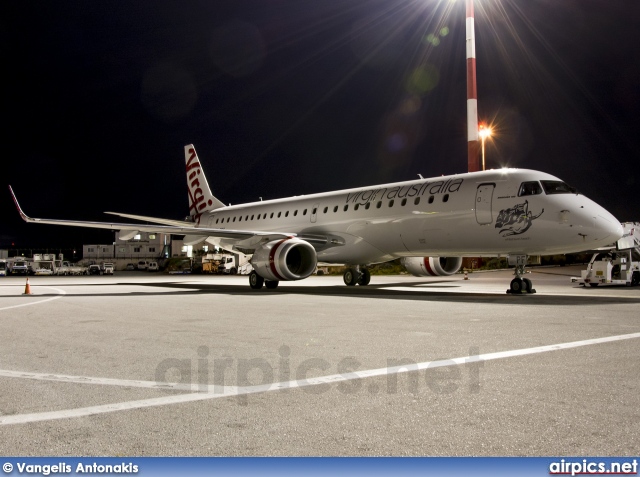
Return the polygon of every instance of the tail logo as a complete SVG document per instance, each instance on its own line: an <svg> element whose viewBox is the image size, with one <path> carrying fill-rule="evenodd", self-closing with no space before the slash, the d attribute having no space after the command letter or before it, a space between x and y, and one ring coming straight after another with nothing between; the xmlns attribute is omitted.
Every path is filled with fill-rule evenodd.
<svg viewBox="0 0 640 477"><path fill-rule="evenodd" d="M186 169L188 180L189 206L189 212L195 222L199 224L202 214L203 209L213 204L211 198L205 200L204 192L200 184L199 176L202 174L201 165L198 159L194 148L189 148L189 158L186 165Z"/></svg>

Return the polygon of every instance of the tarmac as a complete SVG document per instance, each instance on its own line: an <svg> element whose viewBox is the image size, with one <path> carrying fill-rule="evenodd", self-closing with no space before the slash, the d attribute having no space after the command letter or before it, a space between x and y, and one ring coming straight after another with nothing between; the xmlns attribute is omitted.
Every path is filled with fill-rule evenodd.
<svg viewBox="0 0 640 477"><path fill-rule="evenodd" d="M340 276L315 276L299 282L281 282L277 290L250 290L247 276L170 275L140 272L118 272L113 276L63 277L29 277L32 295L25 295L25 277L0 277L0 454L21 456L635 456L640 445L640 287L580 287L569 279L579 274L580 267L536 268L528 275L538 293L518 296L505 293L513 274L510 270L445 277L373 276L368 287L345 287Z"/></svg>

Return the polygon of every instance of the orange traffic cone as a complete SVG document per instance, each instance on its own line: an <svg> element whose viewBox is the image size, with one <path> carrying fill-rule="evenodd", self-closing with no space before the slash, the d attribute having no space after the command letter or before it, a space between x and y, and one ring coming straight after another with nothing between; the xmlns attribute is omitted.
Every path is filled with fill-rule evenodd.
<svg viewBox="0 0 640 477"><path fill-rule="evenodd" d="M28 295L32 294L30 287L29 280L28 276L26 280L25 290L23 294Z"/></svg>

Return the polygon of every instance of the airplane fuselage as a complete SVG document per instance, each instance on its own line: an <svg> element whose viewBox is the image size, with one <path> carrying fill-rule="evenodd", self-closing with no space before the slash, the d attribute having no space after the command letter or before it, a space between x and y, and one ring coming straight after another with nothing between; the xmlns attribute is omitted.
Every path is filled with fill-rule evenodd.
<svg viewBox="0 0 640 477"><path fill-rule="evenodd" d="M542 255L576 252L612 243L618 238L620 223L598 204L572 190L555 176L531 170L502 169L366 187L224 207L202 214L199 226L233 230L284 231L302 237L327 237L326 245L314 245L320 261L331 263L362 264L383 262L401 257L419 256L494 256L513 254ZM242 249L237 240L209 236L207 242L228 249Z"/></svg>

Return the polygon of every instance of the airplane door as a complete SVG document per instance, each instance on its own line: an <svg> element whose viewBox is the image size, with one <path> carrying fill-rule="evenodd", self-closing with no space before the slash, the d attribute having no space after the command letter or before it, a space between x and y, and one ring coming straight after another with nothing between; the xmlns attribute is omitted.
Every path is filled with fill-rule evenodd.
<svg viewBox="0 0 640 477"><path fill-rule="evenodd" d="M320 204L314 204L312 210L311 217L310 215L311 223L316 223L317 217L317 213L319 205Z"/></svg>
<svg viewBox="0 0 640 477"><path fill-rule="evenodd" d="M491 224L493 222L492 211L492 199L495 187L495 184L490 184L486 183L484 184L480 184L477 189L476 198L475 210L477 223L481 225Z"/></svg>

